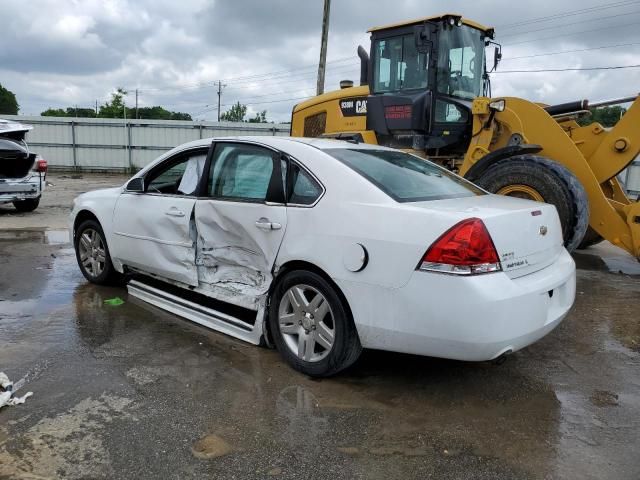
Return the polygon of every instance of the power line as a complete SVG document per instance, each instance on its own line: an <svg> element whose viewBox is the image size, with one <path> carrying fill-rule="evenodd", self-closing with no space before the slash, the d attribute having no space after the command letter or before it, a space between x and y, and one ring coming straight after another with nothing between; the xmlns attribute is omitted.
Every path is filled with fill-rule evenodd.
<svg viewBox="0 0 640 480"><path fill-rule="evenodd" d="M575 35L579 34L605 30L610 30L614 27L610 26L599 28L580 31L571 33L559 35L554 36L544 37L544 40L548 40L558 38ZM524 41L510 43L503 46L510 46L540 41L540 38L533 39ZM629 24L615 25L616 30L632 26L637 27L638 23L631 23Z"/></svg>
<svg viewBox="0 0 640 480"><path fill-rule="evenodd" d="M240 102L244 105L250 106L266 104L270 104L281 103L290 101L294 101L306 99L311 98L311 96L305 96L301 97L296 97L277 100L270 101L254 102L246 102L248 103ZM194 115L199 115L213 111L217 110L217 107L213 107L208 109L203 110ZM221 107L226 107L235 105L235 103L230 104L222 104Z"/></svg>
<svg viewBox="0 0 640 480"><path fill-rule="evenodd" d="M312 65L308 65L290 69L253 75L225 78L227 79L219 79L223 82L246 83L262 78L270 79L288 75L300 71L300 73L307 73L302 71L305 71L317 68L317 65ZM152 87L138 89L142 92L146 92L164 90L183 90L213 87L217 85L218 80L210 80L212 81L198 82L190 84L184 84L176 86ZM329 61L326 64L332 64L341 63L347 61L352 61L354 57L345 57Z"/></svg>
<svg viewBox="0 0 640 480"><path fill-rule="evenodd" d="M506 73L531 73L554 72L579 71L613 70L632 68L640 68L640 63L635 65L612 66L592 67L562 68L554 69L544 69L522 70L503 70L492 72L501 74Z"/></svg>
<svg viewBox="0 0 640 480"><path fill-rule="evenodd" d="M576 16L603 10L637 4L640 3L640 1L623 1L621 2L615 2L608 4L575 10L562 12L547 16L539 17L514 23L496 27L498 29L509 29L536 23L542 23L560 18L564 18L572 16Z"/></svg>
<svg viewBox="0 0 640 480"><path fill-rule="evenodd" d="M550 56L563 54L570 53L574 53L590 51L612 48L624 47L640 45L640 42L621 44L600 46L581 49L568 50L536 54L502 58L502 60L510 60L530 58L545 56Z"/></svg>
<svg viewBox="0 0 640 480"><path fill-rule="evenodd" d="M245 88L248 84L260 82L260 87L295 81L294 79L300 78L301 79L316 75L312 70L307 72L302 72L285 75L280 75L276 77L266 78L264 80L254 79L250 81L246 80L242 82L234 82L232 87L227 90L239 90ZM161 88L160 87L154 88L139 89L140 92L154 93L159 94L166 92L195 91L206 88L217 88L217 80L213 83L203 83L198 86L177 86L173 87L169 86ZM353 65L332 66L330 71L334 71L339 70L355 68ZM289 79L284 82L278 82L277 80L285 79ZM276 82L271 82L271 80L276 80ZM223 80L225 83L227 80ZM266 81L268 83L262 83Z"/></svg>
<svg viewBox="0 0 640 480"><path fill-rule="evenodd" d="M634 12L629 12L592 19L588 19L570 23L542 28L538 29L525 31L501 36L501 38L508 37L518 36L530 33L533 33L553 29L560 28L564 28L570 26L597 21L601 21L603 20L625 16L636 15L640 13L640 11L636 11Z"/></svg>

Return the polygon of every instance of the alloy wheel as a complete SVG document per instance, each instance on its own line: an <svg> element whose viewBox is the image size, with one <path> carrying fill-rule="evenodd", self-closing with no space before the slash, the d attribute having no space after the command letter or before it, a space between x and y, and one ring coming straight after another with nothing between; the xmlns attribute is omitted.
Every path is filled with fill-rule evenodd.
<svg viewBox="0 0 640 480"><path fill-rule="evenodd" d="M286 291L281 300L278 311L278 326L288 348L299 358L307 362L317 362L323 359L331 352L335 339L335 328L334 317L328 301L320 291L308 285L299 284L293 286Z"/></svg>
<svg viewBox="0 0 640 480"><path fill-rule="evenodd" d="M81 235L78 244L80 260L85 271L91 276L95 278L101 275L105 268L106 260L106 255L104 243L99 232L91 228L86 228Z"/></svg>

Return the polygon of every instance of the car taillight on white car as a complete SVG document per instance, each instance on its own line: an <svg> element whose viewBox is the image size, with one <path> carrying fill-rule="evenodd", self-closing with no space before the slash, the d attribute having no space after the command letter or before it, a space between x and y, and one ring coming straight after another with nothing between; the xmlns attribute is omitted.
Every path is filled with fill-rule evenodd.
<svg viewBox="0 0 640 480"><path fill-rule="evenodd" d="M48 166L46 160L40 157L39 156L36 160L33 170L37 172L44 173L48 172L47 171Z"/></svg>
<svg viewBox="0 0 640 480"><path fill-rule="evenodd" d="M490 235L481 219L477 218L471 218L459 222L448 230L433 243L426 252L417 268L419 270L461 275L471 275L501 271L501 266L496 248Z"/></svg>

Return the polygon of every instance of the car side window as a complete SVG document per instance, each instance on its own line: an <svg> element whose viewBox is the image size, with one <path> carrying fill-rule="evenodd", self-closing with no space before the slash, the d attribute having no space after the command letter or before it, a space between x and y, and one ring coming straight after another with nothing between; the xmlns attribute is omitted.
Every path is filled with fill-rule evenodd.
<svg viewBox="0 0 640 480"><path fill-rule="evenodd" d="M265 201L273 173L274 165L273 153L269 150L258 146L245 144L220 144L216 148L208 183L208 193L210 197L216 198L235 199L247 201Z"/></svg>
<svg viewBox="0 0 640 480"><path fill-rule="evenodd" d="M194 152L182 153L166 161L166 165L152 172L146 179L146 191L149 193L158 193L178 195L195 195L199 181L202 175L207 155L206 150L199 150Z"/></svg>
<svg viewBox="0 0 640 480"><path fill-rule="evenodd" d="M311 175L299 166L292 162L289 169L289 183L287 199L287 203L301 205L311 205L322 195L322 188Z"/></svg>

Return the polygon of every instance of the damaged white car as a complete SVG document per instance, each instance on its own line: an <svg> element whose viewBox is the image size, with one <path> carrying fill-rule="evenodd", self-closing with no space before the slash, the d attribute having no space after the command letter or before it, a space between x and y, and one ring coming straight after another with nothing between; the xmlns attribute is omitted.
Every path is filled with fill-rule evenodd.
<svg viewBox="0 0 640 480"><path fill-rule="evenodd" d="M46 185L47 162L40 156L30 151L24 137L34 127L16 122L0 119L0 204L7 203L12 203L19 212L30 212L37 208Z"/></svg>
<svg viewBox="0 0 640 480"><path fill-rule="evenodd" d="M562 245L561 227L554 206L515 198L492 195L440 167L409 154L386 148L334 140L272 137L206 139L176 147L137 174L123 187L88 192L75 199L70 226L79 265L87 280L100 284L127 279L130 294L188 319L252 343L273 343L292 367L312 376L329 376L354 363L363 347L472 361L493 360L535 342L557 326L572 306L575 294L575 264Z"/></svg>

